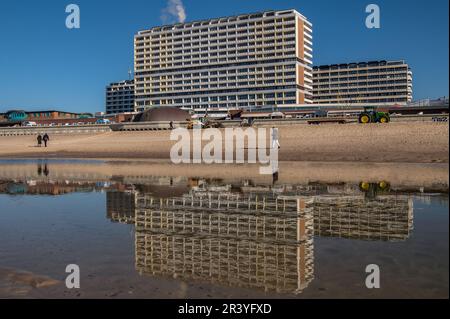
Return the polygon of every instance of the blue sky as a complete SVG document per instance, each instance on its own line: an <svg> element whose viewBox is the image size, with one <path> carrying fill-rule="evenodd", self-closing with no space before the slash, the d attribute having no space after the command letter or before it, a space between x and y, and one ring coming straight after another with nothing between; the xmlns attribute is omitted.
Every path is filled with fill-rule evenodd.
<svg viewBox="0 0 450 319"><path fill-rule="evenodd" d="M0 112L13 108L36 109L57 109L81 112L104 111L104 88L110 82L126 79L128 70L133 68L133 36L137 31L161 24L162 11L167 5L167 0L129 0L125 1L89 0L44 0L40 1L2 0L0 4ZM405 59L410 65L414 74L414 99L448 96L449 78L449 31L448 0L407 1L401 0L231 0L222 1L182 0L188 21L275 9L296 9L307 17L314 24L314 64L325 64L384 59ZM71 3L78 4L81 10L81 29L71 31L65 27L65 7ZM365 6L371 3L379 4L381 11L381 29L365 29Z"/></svg>

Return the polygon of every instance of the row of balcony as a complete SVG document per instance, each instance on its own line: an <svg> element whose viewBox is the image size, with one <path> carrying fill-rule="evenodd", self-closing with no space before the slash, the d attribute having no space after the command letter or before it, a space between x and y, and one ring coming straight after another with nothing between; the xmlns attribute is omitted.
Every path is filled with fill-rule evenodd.
<svg viewBox="0 0 450 319"><path fill-rule="evenodd" d="M363 85L359 85L347 86L349 85L343 86L330 86L326 88L320 88L314 87L314 90L319 92L320 91L328 90L333 89L337 90L342 88L360 90L372 88L383 87L396 87L398 86L407 89L412 89L412 85L398 83L394 83L390 84L388 83L384 83L386 84L381 84Z"/></svg>
<svg viewBox="0 0 450 319"><path fill-rule="evenodd" d="M193 90L198 91L207 91L212 89L227 88L236 89L253 88L257 88L276 85L282 86L285 85L293 85L297 84L293 78L291 81L275 81L267 83L247 82L243 82L237 83L235 82L231 83L211 84L200 85L184 86L153 87L145 86L143 88L139 87L136 88L136 93L150 93L148 94L157 93L180 93ZM312 90L312 86L305 85L304 87Z"/></svg>
<svg viewBox="0 0 450 319"><path fill-rule="evenodd" d="M357 83L361 81L366 81L370 82L382 80L403 80L408 82L412 82L412 78L410 78L401 73L399 74L376 75L372 75L363 77L360 76L355 79L345 78L341 78L338 80L332 81L328 78L327 81L323 81L323 79L318 79L317 77L313 77L315 82L322 85L336 84L349 83Z"/></svg>
<svg viewBox="0 0 450 319"><path fill-rule="evenodd" d="M192 66L197 67L214 64L221 63L245 62L256 62L265 59L277 58L288 59L296 58L296 56L291 54L292 55L287 56L280 53L271 53L269 54L259 55L226 57L217 58L211 59L207 59L187 61L172 61L172 63L168 63L166 62L157 64L153 63L149 65L136 64L135 69L136 72L148 71L152 70L153 71L161 69L163 74L165 69L173 67L188 66ZM303 66L306 67L311 64L309 59L304 59L303 58L304 62Z"/></svg>
<svg viewBox="0 0 450 319"><path fill-rule="evenodd" d="M218 93L213 93L207 94L200 96L194 94L198 91L187 91L179 92L184 94L177 96L168 96L162 97L157 94L159 93L153 93L147 94L139 92L136 92L135 101L150 99L166 99L181 100L185 103L192 101L197 102L201 102L203 98L212 101L213 97L218 101L224 101L225 97L229 101L250 100L261 99L286 98L296 98L296 92L301 92L301 90L295 88L291 89L281 90L274 90L271 88L264 89L266 90L240 92L236 90L232 92ZM312 97L312 93L306 92L306 93Z"/></svg>
<svg viewBox="0 0 450 319"><path fill-rule="evenodd" d="M258 77L250 75L245 74L238 77L234 76L224 77L226 76L220 77L216 76L212 78L204 77L197 77L192 80L174 80L176 81L154 79L150 80L140 81L139 84L145 83L156 86L186 85L206 83L222 83L231 82L254 81L276 80L291 79L296 79L296 72L289 72L289 74L276 74L262 75ZM137 84L136 87L140 87Z"/></svg>
<svg viewBox="0 0 450 319"><path fill-rule="evenodd" d="M389 89L369 90L359 90L355 92L349 92L351 91L346 92L342 91L336 92L327 91L329 92L321 92L313 91L313 95L316 97L323 96L334 96L336 97L342 94L361 94L363 91L365 95L366 94L379 93L389 92L412 93L412 91L407 90L404 88L393 88Z"/></svg>
<svg viewBox="0 0 450 319"><path fill-rule="evenodd" d="M191 66L189 65L184 68L178 67L169 68L162 66L158 68L154 67L152 70L144 71L140 71L144 68L141 66L135 65L135 80L146 78L150 76L154 77L161 76L172 76L175 78L181 78L181 74L189 74L207 72L219 72L227 70L237 70L244 68L257 69L259 73L262 69L262 67L280 67L284 65L285 70L292 68L295 69L297 65L302 67L312 79L312 67L304 64L295 57L288 58L284 57L283 58L273 59L256 59L243 61L239 60L222 61L213 63L207 63ZM231 71L229 74L233 74Z"/></svg>
<svg viewBox="0 0 450 319"><path fill-rule="evenodd" d="M159 100L168 101L171 103L183 104L184 103L223 103L227 102L250 101L259 101L263 102L269 99L285 100L296 99L296 92L292 92L288 94L284 93L271 93L270 96L266 96L263 94L253 94L241 96L233 95L217 95L198 98L193 97L187 93L185 97L170 98L162 98L152 97L144 99L137 97L136 101L148 100L152 101Z"/></svg>
<svg viewBox="0 0 450 319"><path fill-rule="evenodd" d="M140 47L135 47L135 54L143 53L156 54L174 54L174 52L184 50L192 50L189 52L212 51L219 51L226 50L232 48L236 49L253 48L264 48L269 47L280 46L297 45L295 38L284 38L280 39L274 40L267 39L267 41L258 41L252 42L252 40L232 41L224 41L220 43L201 44L200 42L196 42L187 44L174 46ZM312 52L312 48L305 45L305 49ZM177 53L181 55L181 52Z"/></svg>
<svg viewBox="0 0 450 319"><path fill-rule="evenodd" d="M399 84L412 85L412 81L402 78L380 78L376 79L365 79L349 81L333 82L318 82L315 78L313 81L317 88L342 87L357 86L370 86L382 84L382 85L389 84Z"/></svg>
<svg viewBox="0 0 450 319"><path fill-rule="evenodd" d="M297 100L295 98L291 99L287 99L265 100L250 100L235 102L223 103L219 103L209 102L205 105L206 102L175 103L170 101L150 101L145 104L147 106L156 105L160 105L171 106L184 109L208 109L213 108L225 110L233 108L244 107L253 107L269 105L297 104ZM198 103L203 103L201 104L196 104ZM312 100L309 101L312 103Z"/></svg>
<svg viewBox="0 0 450 319"><path fill-rule="evenodd" d="M249 85L260 85L278 83L296 83L296 77L295 76L291 77L280 77L264 78L264 80L252 78L248 79L243 79L235 80L231 79L219 80L214 80L191 82L186 82L180 83L180 81L171 82L149 81L139 81L136 86L136 88L142 88L146 87L153 88L187 87L192 87L210 85L214 87L218 87L220 85L232 85L236 86ZM312 81L306 81L305 86L311 87L313 90Z"/></svg>
<svg viewBox="0 0 450 319"><path fill-rule="evenodd" d="M254 45L250 44L243 46L229 45L213 46L199 46L194 48L184 49L178 49L176 50L172 49L164 51L153 52L149 51L135 50L135 59L140 60L147 58L162 58L183 56L187 54L197 54L216 53L218 54L222 52L233 51L238 51L247 50L247 52L240 52L243 53L248 53L282 50L291 50L297 48L297 43L293 41L288 42L284 42L279 45ZM304 51L309 54L313 54L313 50L305 46L303 46Z"/></svg>
<svg viewBox="0 0 450 319"><path fill-rule="evenodd" d="M209 76L225 76L246 75L244 74L262 76L267 73L276 73L279 75L282 73L291 72L295 71L295 64L282 64L280 65L273 65L261 67L240 68L214 69L204 71L196 70L184 71L173 75L167 74L160 75L154 76L150 79L155 80L177 79L188 78L201 78ZM311 73L306 70L307 74L311 75ZM145 80L149 80L150 78L145 78Z"/></svg>
<svg viewBox="0 0 450 319"><path fill-rule="evenodd" d="M211 52L199 54L200 53L188 55L179 54L167 55L162 55L158 58L154 57L153 58L136 56L135 63L138 64L146 64L157 63L161 62L190 61L208 58L233 57L240 57L256 55L260 55L266 53L272 53L277 52L280 56L285 55L296 56L296 52L291 50L296 48L289 47L281 51L276 49L258 50L249 50L248 52L230 51L225 50L223 51Z"/></svg>
<svg viewBox="0 0 450 319"><path fill-rule="evenodd" d="M232 76L226 76L227 74L204 75L196 73L191 76L180 77L180 74L175 77L168 77L160 76L150 78L146 77L137 79L137 87L143 83L146 83L156 85L173 85L190 84L213 83L217 82L219 83L233 81L232 82L254 80L252 81L274 80L290 78L296 78L296 72L292 71L284 73L261 73L245 71L247 72L232 73L228 73ZM310 83L313 83L312 79L307 77L303 78ZM236 74L240 74L237 77Z"/></svg>
<svg viewBox="0 0 450 319"><path fill-rule="evenodd" d="M394 98L407 97L411 95L406 92L396 92L378 93L379 92L371 94L366 93L362 94L353 94L335 95L321 96L317 96L313 94L314 98L315 101L332 100L353 99L365 99L386 98ZM396 94L387 94L389 93L398 93Z"/></svg>
<svg viewBox="0 0 450 319"><path fill-rule="evenodd" d="M397 71L402 72L406 72L412 76L412 72L407 65L400 66L398 65L385 65L387 66L365 67L357 68L359 67L341 69L331 72L328 70L320 70L314 69L314 74L319 77L330 77L344 75L350 74L350 72L355 72L352 74L363 74L375 72L378 70L378 72L393 72Z"/></svg>
<svg viewBox="0 0 450 319"><path fill-rule="evenodd" d="M272 38L283 38L289 36L295 36L295 26L290 28L285 28L278 30L267 31L263 32L253 32L226 34L228 33L220 34L208 34L202 37L198 36L194 37L176 37L164 39L156 40L146 40L142 38L135 38L135 46L139 47L146 46L151 46L172 45L182 43L200 42L201 41L215 42L221 39L227 39L231 41L254 39L254 40ZM309 38L310 42L313 38L312 35L304 32L304 36Z"/></svg>
<svg viewBox="0 0 450 319"><path fill-rule="evenodd" d="M227 23L221 23L220 26L204 27L206 26L188 27L183 30L158 30L159 27L139 32L135 37L139 39L152 40L182 37L187 35L208 34L222 32L256 30L253 32L262 32L268 28L272 29L273 28L289 26L296 24L294 16L282 21L268 22L259 19L250 21L247 23L243 23L239 24L231 22ZM306 21L305 26L310 30L312 29Z"/></svg>
<svg viewBox="0 0 450 319"><path fill-rule="evenodd" d="M185 85L205 83L210 83L239 82L251 80L254 81L274 80L289 79L296 79L296 72L290 72L288 73L277 73L279 74L271 73L265 73L258 76L247 73L243 74L241 72L239 76L215 76L211 77L203 76L197 76L189 78L182 80L173 80L153 79L149 80L139 81L136 86L138 87L140 83L146 83L154 85L168 86L175 85Z"/></svg>

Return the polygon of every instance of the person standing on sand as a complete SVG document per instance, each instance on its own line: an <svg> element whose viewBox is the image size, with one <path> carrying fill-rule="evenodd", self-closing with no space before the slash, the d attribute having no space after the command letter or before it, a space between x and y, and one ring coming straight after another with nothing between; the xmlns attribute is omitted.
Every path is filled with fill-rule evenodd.
<svg viewBox="0 0 450 319"><path fill-rule="evenodd" d="M42 136L39 134L37 137L37 143L38 147L41 147L42 143Z"/></svg>
<svg viewBox="0 0 450 319"><path fill-rule="evenodd" d="M276 148L280 149L281 147L279 141L279 137L278 128L272 127L272 148Z"/></svg>
<svg viewBox="0 0 450 319"><path fill-rule="evenodd" d="M45 147L47 147L47 144L50 139L47 133L43 136L42 140L43 139Z"/></svg>

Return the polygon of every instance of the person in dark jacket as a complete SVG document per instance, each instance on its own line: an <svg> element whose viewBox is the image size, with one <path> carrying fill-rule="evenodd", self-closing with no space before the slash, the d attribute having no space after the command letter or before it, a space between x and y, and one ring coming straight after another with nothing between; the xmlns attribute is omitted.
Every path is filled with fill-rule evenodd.
<svg viewBox="0 0 450 319"><path fill-rule="evenodd" d="M37 143L38 147L41 147L42 143L42 136L39 134L37 137Z"/></svg>
<svg viewBox="0 0 450 319"><path fill-rule="evenodd" d="M47 144L50 139L47 133L43 136L42 141L43 139L44 143L45 147L47 147Z"/></svg>

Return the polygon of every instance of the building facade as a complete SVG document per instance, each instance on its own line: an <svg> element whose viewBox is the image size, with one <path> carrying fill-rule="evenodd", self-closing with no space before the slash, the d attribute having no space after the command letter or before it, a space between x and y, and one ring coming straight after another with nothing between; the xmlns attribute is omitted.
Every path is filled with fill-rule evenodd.
<svg viewBox="0 0 450 319"><path fill-rule="evenodd" d="M106 89L106 114L112 114L130 112L134 112L134 80L126 80L108 85Z"/></svg>
<svg viewBox="0 0 450 319"><path fill-rule="evenodd" d="M226 110L238 108L280 104L312 103L312 24L302 15L293 9L284 11L274 11L158 27L138 32L135 36L135 106L137 111L154 106L173 106L197 111L202 110Z"/></svg>
<svg viewBox="0 0 450 319"><path fill-rule="evenodd" d="M408 65L403 61L374 61L368 62L315 66L313 69L313 97L314 103L326 104L339 103L386 103L405 104L412 101L412 72Z"/></svg>
<svg viewBox="0 0 450 319"><path fill-rule="evenodd" d="M35 111L11 110L4 113L0 113L0 121L11 122L34 121L43 121L64 120L75 119L73 120L88 118L94 116L89 113L78 113L59 111L55 110Z"/></svg>

